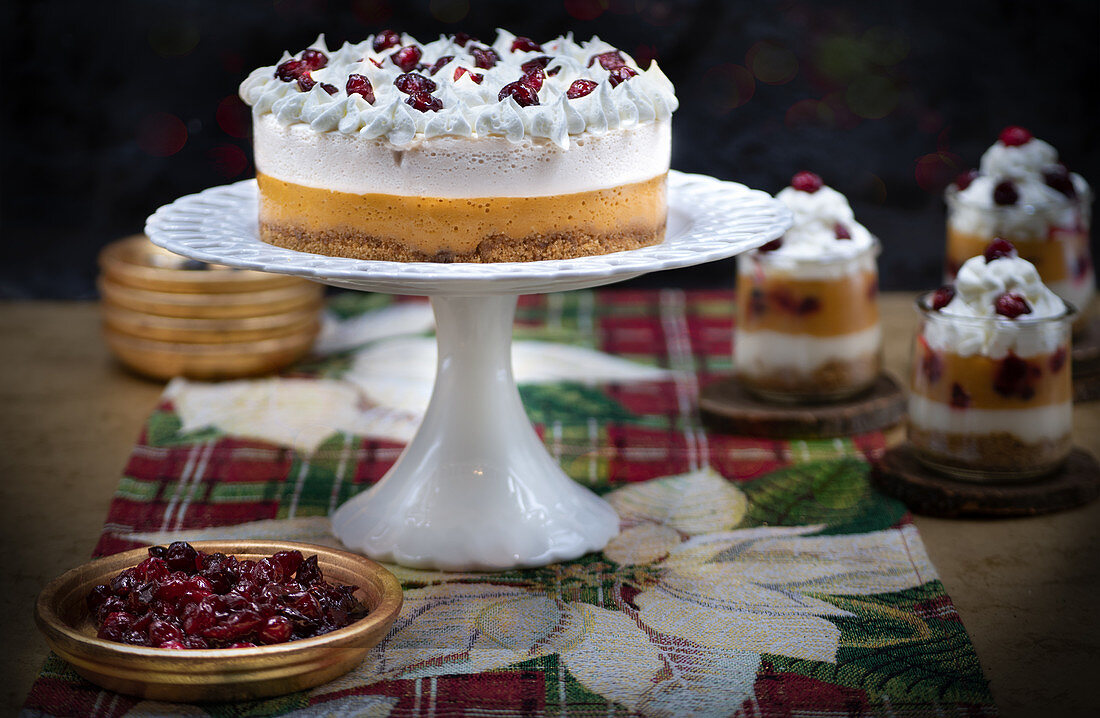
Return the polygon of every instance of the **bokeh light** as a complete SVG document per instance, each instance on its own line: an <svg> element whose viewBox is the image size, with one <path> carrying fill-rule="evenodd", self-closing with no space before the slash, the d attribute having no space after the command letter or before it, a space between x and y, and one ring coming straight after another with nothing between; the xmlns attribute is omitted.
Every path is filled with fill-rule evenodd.
<svg viewBox="0 0 1100 718"><path fill-rule="evenodd" d="M137 142L140 149L150 155L158 157L167 157L175 154L183 148L188 138L188 131L183 121L178 117L169 113L157 112L144 117L138 125Z"/></svg>
<svg viewBox="0 0 1100 718"><path fill-rule="evenodd" d="M798 61L793 52L781 44L767 40L758 42L751 47L746 55L746 64L758 81L776 86L793 80L798 71Z"/></svg>
<svg viewBox="0 0 1100 718"><path fill-rule="evenodd" d="M726 63L708 69L703 75L704 99L705 106L713 112L723 114L743 105L751 99L755 90L755 81L748 69L740 65Z"/></svg>
<svg viewBox="0 0 1100 718"><path fill-rule="evenodd" d="M390 3L386 0L355 0L352 4L352 11L360 22L373 29L389 20L393 12Z"/></svg>
<svg viewBox="0 0 1100 718"><path fill-rule="evenodd" d="M632 55L639 67L646 69L657 57L657 48L652 45L638 45Z"/></svg>
<svg viewBox="0 0 1100 718"><path fill-rule="evenodd" d="M218 173L228 179L236 178L247 170L249 164L247 156L242 149L234 145L225 144L213 148L209 151L208 155Z"/></svg>
<svg viewBox="0 0 1100 718"><path fill-rule="evenodd" d="M925 191L938 194L944 190L947 186L964 168L961 158L953 153L941 151L934 153L927 154L917 159L915 165L915 178L919 186Z"/></svg>
<svg viewBox="0 0 1100 718"><path fill-rule="evenodd" d="M863 43L872 61L879 65L886 66L897 64L908 56L910 48L909 40L899 29L883 26L875 26L867 30L862 37Z"/></svg>
<svg viewBox="0 0 1100 718"><path fill-rule="evenodd" d="M594 20L604 13L608 8L609 4L609 0L564 0L564 8L567 14L578 20Z"/></svg>
<svg viewBox="0 0 1100 718"><path fill-rule="evenodd" d="M429 7L432 16L437 20L444 23L455 23L461 21L468 15L470 8L468 0L431 0Z"/></svg>
<svg viewBox="0 0 1100 718"><path fill-rule="evenodd" d="M237 95L233 94L226 97L220 102L217 108L215 117L219 127L228 135L235 138L248 138L251 119L250 110Z"/></svg>
<svg viewBox="0 0 1100 718"><path fill-rule="evenodd" d="M826 103L815 99L809 98L797 102L788 109L785 115L785 125L789 128L796 128L802 126L817 126L829 128L835 124L835 113Z"/></svg>
<svg viewBox="0 0 1100 718"><path fill-rule="evenodd" d="M858 116L865 119L881 119L894 110L898 102L898 92L893 82L887 78L877 75L870 74L857 77L850 83L845 92L845 101L849 108Z"/></svg>

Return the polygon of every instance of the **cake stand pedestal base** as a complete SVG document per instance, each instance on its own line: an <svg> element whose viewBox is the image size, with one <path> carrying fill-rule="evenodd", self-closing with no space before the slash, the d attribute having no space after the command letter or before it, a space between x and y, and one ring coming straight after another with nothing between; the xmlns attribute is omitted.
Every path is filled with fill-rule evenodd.
<svg viewBox="0 0 1100 718"><path fill-rule="evenodd" d="M431 298L436 319L438 350L437 374L431 400L418 431L392 469L377 484L342 505L333 516L334 532L344 544L375 559L408 566L452 570L494 570L545 565L602 549L618 531L619 518L609 504L568 477L550 455L526 416L513 376L510 351L516 295Z"/></svg>
<svg viewBox="0 0 1100 718"><path fill-rule="evenodd" d="M909 444L904 444L887 451L873 469L873 482L879 490L902 501L915 513L946 518L982 517L1001 518L1028 516L1061 511L1088 503L1100 496L1100 461L1083 449L1074 448L1062 468L1050 475L1026 482L980 484L954 480L932 470L918 460Z"/></svg>
<svg viewBox="0 0 1100 718"><path fill-rule="evenodd" d="M769 438L829 438L889 428L898 424L904 416L906 408L905 396L897 381L888 374L882 372L870 389L854 397L836 402L816 404L781 404L765 402L747 391L735 377L717 381L704 387L700 394L699 404L703 419L709 425L719 430L742 435Z"/></svg>

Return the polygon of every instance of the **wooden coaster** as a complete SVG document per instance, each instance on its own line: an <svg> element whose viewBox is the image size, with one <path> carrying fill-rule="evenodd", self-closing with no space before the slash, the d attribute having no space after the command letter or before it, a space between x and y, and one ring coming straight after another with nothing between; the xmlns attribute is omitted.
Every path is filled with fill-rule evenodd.
<svg viewBox="0 0 1100 718"><path fill-rule="evenodd" d="M985 484L956 481L934 471L918 461L909 443L887 450L872 472L873 482L879 490L904 502L914 513L947 518L980 517L1020 517L1061 511L1088 503L1100 496L1100 461L1083 449L1074 448L1062 469L1052 475L1028 482Z"/></svg>
<svg viewBox="0 0 1100 718"><path fill-rule="evenodd" d="M769 403L749 394L736 378L724 379L708 385L701 390L699 405L704 421L711 427L728 433L767 438L829 438L867 432L895 425L903 418L906 408L905 395L897 381L888 374L882 372L870 390L853 398L833 403L792 405Z"/></svg>

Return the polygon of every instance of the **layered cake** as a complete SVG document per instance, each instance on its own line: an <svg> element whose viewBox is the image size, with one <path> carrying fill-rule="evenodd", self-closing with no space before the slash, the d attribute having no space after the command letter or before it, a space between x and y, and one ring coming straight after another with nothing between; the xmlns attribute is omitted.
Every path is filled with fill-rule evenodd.
<svg viewBox="0 0 1100 718"><path fill-rule="evenodd" d="M1011 243L999 238L988 245L982 254L967 260L961 267L955 281L918 301L922 321L914 345L909 412L909 438L921 459L933 467L967 478L1023 478L1049 472L1063 461L1071 448L1072 386L1069 359L1069 333L1073 310L1043 284L1034 265L1020 257Z"/></svg>
<svg viewBox="0 0 1100 718"><path fill-rule="evenodd" d="M1044 283L1058 295L1083 311L1094 295L1095 276L1089 249L1089 236L1091 192L1087 182L1060 162L1057 150L1022 127L1005 128L996 143L983 154L979 168L960 176L948 190L947 273L950 279L965 260L981 253L990 240L999 237L1011 241L1021 256L1036 267Z"/></svg>
<svg viewBox="0 0 1100 718"><path fill-rule="evenodd" d="M784 236L738 258L738 309L734 348L735 370L744 387L763 398L784 401L826 401L851 396L871 386L881 369L881 335L877 297L877 242L867 229L857 222L844 195L826 186L814 173L800 172L776 197L793 211L794 223Z"/></svg>
<svg viewBox="0 0 1100 718"><path fill-rule="evenodd" d="M252 107L261 239L271 244L326 255L402 261L469 262L524 261L575 257L637 248L662 242L666 222L671 116L678 104L672 86L654 61L644 71L629 56L597 38L579 44L570 35L541 43L500 30L491 45L461 33L426 43L387 30L358 43L329 50L322 37L304 51L252 72L240 87L240 96Z"/></svg>

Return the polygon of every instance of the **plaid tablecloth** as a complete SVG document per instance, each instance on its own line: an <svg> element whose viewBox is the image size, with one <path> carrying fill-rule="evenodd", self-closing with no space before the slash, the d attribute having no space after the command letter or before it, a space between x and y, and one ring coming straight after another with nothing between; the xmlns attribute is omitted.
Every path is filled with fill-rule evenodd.
<svg viewBox="0 0 1100 718"><path fill-rule="evenodd" d="M876 493L868 483L868 460L885 448L880 432L820 442L764 440L711 432L700 421L696 400L700 385L729 371L733 300L731 293L605 290L520 298L513 356L522 397L549 450L572 477L606 497L621 515L622 531L603 553L539 569L489 574L448 573L392 567L405 587L405 607L390 633L355 671L317 689L263 701L199 706L154 703L99 690L51 655L25 704L24 716L210 715L215 716L639 715L844 716L987 716L996 712L971 642L902 504ZM326 516L343 501L382 477L414 430L428 399L435 360L430 309L425 301L348 293L330 302L331 320L314 357L283 377L216 384L174 381L148 420L114 496L96 555L180 539L276 537L336 545Z"/></svg>

